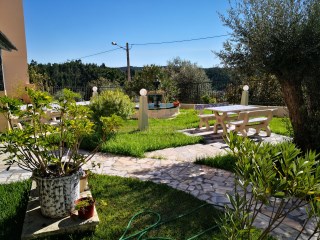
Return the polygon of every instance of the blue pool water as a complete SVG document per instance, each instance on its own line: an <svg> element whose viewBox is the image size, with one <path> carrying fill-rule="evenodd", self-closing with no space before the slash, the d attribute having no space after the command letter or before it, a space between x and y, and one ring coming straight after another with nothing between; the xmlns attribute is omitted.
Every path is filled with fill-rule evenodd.
<svg viewBox="0 0 320 240"><path fill-rule="evenodd" d="M173 103L160 103L160 107L159 108L155 108L154 105L154 103L149 103L148 105L148 109L150 110L165 109L174 108L174 107ZM136 106L137 110L139 108L139 104L137 104Z"/></svg>

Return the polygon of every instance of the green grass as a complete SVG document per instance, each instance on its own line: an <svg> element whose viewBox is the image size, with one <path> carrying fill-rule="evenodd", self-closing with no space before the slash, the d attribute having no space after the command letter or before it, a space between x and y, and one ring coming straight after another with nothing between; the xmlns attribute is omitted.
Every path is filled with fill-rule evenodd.
<svg viewBox="0 0 320 240"><path fill-rule="evenodd" d="M235 166L236 161L237 161L236 157L230 154L225 154L227 155L218 155L214 157L208 157L201 159L197 160L195 163L197 164L204 165L216 168L223 169L229 171L234 172Z"/></svg>
<svg viewBox="0 0 320 240"><path fill-rule="evenodd" d="M271 131L274 133L287 136L292 136L292 130L289 129L292 129L290 122L291 121L287 118L283 118L273 117L269 124L270 126Z"/></svg>
<svg viewBox="0 0 320 240"><path fill-rule="evenodd" d="M139 157L144 157L145 152L167 148L194 144L203 142L203 137L196 137L188 136L178 131L178 130L198 127L199 123L198 113L194 110L181 110L179 115L177 117L170 119L149 119L149 129L146 131L138 131L138 120L126 120L123 125L116 134L102 145L101 152L107 152L115 154ZM281 118L273 118L270 124L270 127L272 132L284 135L288 135L288 131L286 129L286 122ZM97 136L92 136L90 140L86 140L82 147L85 149L93 149L97 141ZM214 124L214 120L209 122L212 126ZM204 113L210 113L209 111Z"/></svg>
<svg viewBox="0 0 320 240"><path fill-rule="evenodd" d="M125 121L124 125L115 136L102 145L101 152L108 152L116 154L127 155L139 157L143 157L145 152L162 149L170 147L176 147L203 142L203 137L191 137L177 131L178 130L189 128L194 128L198 126L199 120L195 111L187 110L181 110L181 113L176 118L168 119L149 119L149 129L146 131L137 131L138 121L136 120L129 120Z"/></svg>
<svg viewBox="0 0 320 240"><path fill-rule="evenodd" d="M130 218L136 213L142 210L150 210L160 213L163 221L174 218L195 208L205 203L188 194L174 189L162 184L155 184L151 182L144 182L134 179L98 175L94 175L94 177L90 179L89 183L92 187L92 195L96 198L98 203L104 201L107 203L96 206L102 222L95 231L94 239L119 239L123 232ZM146 237L170 237L174 239L186 239L216 224L216 220L219 216L220 212L210 205L199 209L192 214L167 223L152 231ZM137 221L133 224L133 229L129 234L142 229L154 222L154 218L145 217ZM197 239L209 239L216 232L212 231Z"/></svg>
<svg viewBox="0 0 320 240"><path fill-rule="evenodd" d="M93 196L96 200L98 214L100 219L100 223L94 232L79 233L70 235L66 234L50 237L51 240L57 239L90 240L88 239L97 240L103 239L108 240L118 240L123 233L131 217L136 213L143 210L151 210L157 212L161 215L163 222L169 220L198 207L204 204L204 202L186 193L174 189L162 184L141 181L134 179L102 175L92 175L89 179L89 183ZM20 237L26 204L25 196L30 186L29 182L0 185L1 192L1 200L0 209L1 214L6 213L1 219L1 223L2 229L6 229L0 239L20 239ZM189 215L164 224L153 230L146 237L156 236L169 237L176 239L186 239L204 230L216 225L216 221L222 213L210 205L206 205L198 209ZM134 221L132 227L128 234L131 234L146 227L155 221L155 218L151 216L144 216ZM219 236L219 230L215 229L196 239L210 239L214 236Z"/></svg>
<svg viewBox="0 0 320 240"><path fill-rule="evenodd" d="M0 185L0 239L8 239L12 240L16 239L20 239L21 235L22 227L23 222L28 199L29 190L31 185L31 180L27 181L17 182L9 184L4 184Z"/></svg>

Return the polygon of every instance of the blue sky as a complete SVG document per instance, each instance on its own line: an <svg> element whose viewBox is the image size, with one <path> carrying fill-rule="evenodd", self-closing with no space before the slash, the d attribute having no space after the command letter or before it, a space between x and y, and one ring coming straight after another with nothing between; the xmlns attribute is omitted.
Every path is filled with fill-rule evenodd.
<svg viewBox="0 0 320 240"><path fill-rule="evenodd" d="M217 12L224 13L228 7L228 0L101 0L23 0L28 58L28 63L33 59L40 63L60 63L97 53L117 48L111 45L112 40L125 47L126 41L130 44L171 41L223 35L228 33L228 29L222 25ZM166 65L167 61L177 57L194 62L203 67L211 67L216 66L221 62L211 51L219 51L222 47L223 42L228 37L222 37L211 39L180 43L141 46L133 45L130 51L130 58L131 66L143 66L149 64ZM126 66L126 54L124 50L120 49L115 51L80 59L86 63L105 64L110 67Z"/></svg>

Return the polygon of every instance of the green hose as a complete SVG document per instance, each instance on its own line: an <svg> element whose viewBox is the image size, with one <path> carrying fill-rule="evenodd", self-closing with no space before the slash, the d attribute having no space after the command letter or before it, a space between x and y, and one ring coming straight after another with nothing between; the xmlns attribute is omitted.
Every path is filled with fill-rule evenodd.
<svg viewBox="0 0 320 240"><path fill-rule="evenodd" d="M141 239L142 236L151 229L155 228L160 222L161 221L161 217L159 213L151 211L141 211L137 213L130 219L130 220L123 234L120 238L119 240L128 240L134 237L138 237L138 239ZM130 229L131 225L131 224L135 218L136 218L141 215L154 215L157 217L157 221L153 224L146 228L133 234L126 237L125 236L129 229Z"/></svg>
<svg viewBox="0 0 320 240"><path fill-rule="evenodd" d="M211 204L206 203L195 208L190 211L189 211L171 219L161 222L161 216L159 213L152 211L141 211L132 216L126 227L126 228L123 234L119 239L120 240L129 240L135 237L139 240L175 240L171 238L161 237L141 238L151 230L159 226L178 219L186 216L205 206L209 205ZM157 217L157 218L156 222L141 230L128 236L126 236L127 233L130 228L132 223L136 218L140 216L141 215L152 215ZM192 240L197 238L205 233L219 227L216 225L205 230L185 240Z"/></svg>

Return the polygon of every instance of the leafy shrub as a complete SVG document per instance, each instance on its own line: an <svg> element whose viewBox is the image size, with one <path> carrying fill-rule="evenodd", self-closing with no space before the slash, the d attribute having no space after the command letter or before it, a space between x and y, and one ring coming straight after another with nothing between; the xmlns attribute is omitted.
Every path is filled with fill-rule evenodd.
<svg viewBox="0 0 320 240"><path fill-rule="evenodd" d="M148 92L155 90L162 91L164 93L163 98L164 96L163 102L172 102L174 97L179 93L176 82L170 77L163 67L151 64L152 65L147 65L143 67L140 71L136 71L133 81L127 81L125 84L126 93L132 96L140 96L139 91L143 88L147 89ZM155 87L154 82L157 78L161 83L158 90Z"/></svg>
<svg viewBox="0 0 320 240"><path fill-rule="evenodd" d="M54 94L54 99L58 99L56 100L63 98L64 94L64 90L63 89L58 91ZM82 101L84 96L84 92L78 92L74 97L75 101Z"/></svg>
<svg viewBox="0 0 320 240"><path fill-rule="evenodd" d="M226 206L225 217L221 224L221 230L226 239L253 239L252 234L254 231L253 223L257 220L259 213L266 209L271 210L270 219L259 234L259 239L267 239L268 235L287 217L297 209L307 207L307 213L305 223L299 231L295 239L299 239L300 235L304 232L308 222L314 221L316 228L310 229L311 235L310 239L318 230L320 223L317 217L320 213L320 200L319 202L320 190L319 185L320 179L319 154L313 151L309 151L304 153L291 142L286 142L276 145L266 144L261 142L257 143L247 138L243 138L232 133L228 137L227 142L230 148L229 154L232 154L237 160L235 168L235 186L233 194L227 194L232 206Z"/></svg>
<svg viewBox="0 0 320 240"><path fill-rule="evenodd" d="M133 104L128 96L120 90L118 88L117 90L111 91L110 90L101 92L101 94L97 96L92 99L90 104L90 108L93 112L93 116L94 120L99 120L101 116L108 117L113 116L111 115L116 115L124 119L128 119L133 113L134 108Z"/></svg>
<svg viewBox="0 0 320 240"><path fill-rule="evenodd" d="M217 99L213 97L209 96L211 95L206 94L201 97L202 103L208 104L213 103L217 103Z"/></svg>

